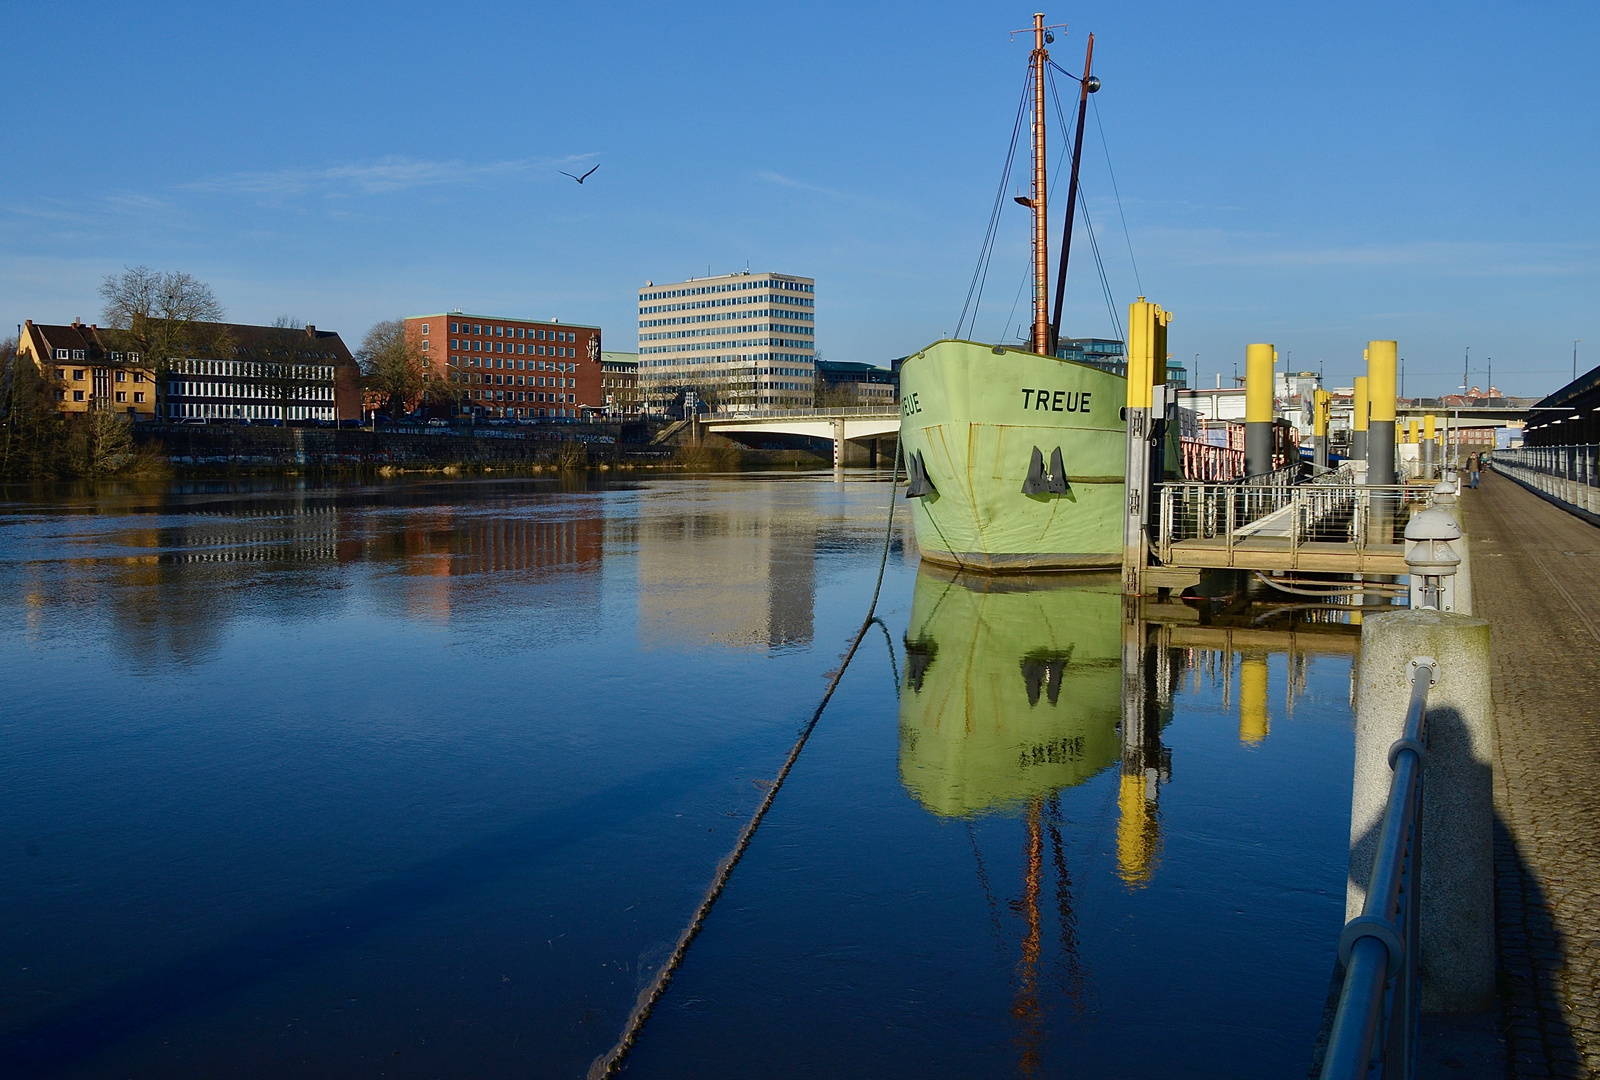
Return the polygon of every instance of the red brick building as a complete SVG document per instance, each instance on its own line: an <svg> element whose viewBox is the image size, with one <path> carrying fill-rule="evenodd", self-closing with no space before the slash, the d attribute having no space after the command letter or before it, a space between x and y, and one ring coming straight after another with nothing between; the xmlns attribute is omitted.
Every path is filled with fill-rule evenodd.
<svg viewBox="0 0 1600 1080"><path fill-rule="evenodd" d="M604 408L601 356L601 330L597 327L453 312L406 318L407 333L422 357L426 375L451 379L466 392L463 406L479 411L486 417L511 419L578 418Z"/></svg>

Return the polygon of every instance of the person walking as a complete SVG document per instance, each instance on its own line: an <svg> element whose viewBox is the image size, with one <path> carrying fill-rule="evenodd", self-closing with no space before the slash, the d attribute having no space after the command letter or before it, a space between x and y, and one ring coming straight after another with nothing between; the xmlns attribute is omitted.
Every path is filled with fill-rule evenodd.
<svg viewBox="0 0 1600 1080"><path fill-rule="evenodd" d="M1479 486L1481 463L1481 453L1475 452L1468 457L1467 465L1469 476L1469 487L1475 489Z"/></svg>

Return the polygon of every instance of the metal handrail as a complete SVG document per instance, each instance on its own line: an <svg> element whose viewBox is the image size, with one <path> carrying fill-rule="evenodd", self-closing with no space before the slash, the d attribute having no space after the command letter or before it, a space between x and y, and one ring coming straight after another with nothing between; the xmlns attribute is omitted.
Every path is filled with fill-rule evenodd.
<svg viewBox="0 0 1600 1080"><path fill-rule="evenodd" d="M1322 1080L1354 1080L1377 1074L1388 1080L1408 1080L1415 1072L1420 998L1420 886L1421 882L1423 766L1427 740L1426 713L1428 691L1440 676L1435 660L1418 656L1409 663L1411 690L1402 737L1391 745L1388 755L1392 771L1389 794L1362 913L1347 923L1339 940L1339 958L1346 971L1320 1074Z"/></svg>
<svg viewBox="0 0 1600 1080"><path fill-rule="evenodd" d="M1332 482L1262 485L1184 481L1160 484L1158 556L1163 562L1171 562L1173 543L1191 539L1222 540L1231 562L1236 541L1256 523L1287 508L1290 552L1297 553L1303 543L1317 540L1329 520L1348 513L1347 542L1354 541L1358 553L1365 552L1369 544L1368 525L1374 501L1381 501L1392 511L1429 500L1433 484L1357 485L1329 477Z"/></svg>

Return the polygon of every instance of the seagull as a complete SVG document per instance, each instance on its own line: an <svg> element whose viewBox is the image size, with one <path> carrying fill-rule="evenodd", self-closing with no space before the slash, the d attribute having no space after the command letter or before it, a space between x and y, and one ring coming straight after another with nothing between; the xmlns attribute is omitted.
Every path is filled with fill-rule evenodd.
<svg viewBox="0 0 1600 1080"><path fill-rule="evenodd" d="M580 176L562 170L558 170L563 175L569 176L581 185L594 172L599 168L598 164Z"/></svg>

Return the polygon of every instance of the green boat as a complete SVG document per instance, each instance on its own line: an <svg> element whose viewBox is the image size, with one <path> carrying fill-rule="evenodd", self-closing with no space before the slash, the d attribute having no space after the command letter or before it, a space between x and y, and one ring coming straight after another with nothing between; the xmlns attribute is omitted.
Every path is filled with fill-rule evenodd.
<svg viewBox="0 0 1600 1080"><path fill-rule="evenodd" d="M924 559L953 567L991 572L1106 568L1120 566L1126 450L1121 410L1126 397L1126 379L1092 366L1017 349L946 339L903 361L901 379L901 440L911 482L908 489L918 545Z"/></svg>
<svg viewBox="0 0 1600 1080"><path fill-rule="evenodd" d="M1092 365L1057 357L1060 325L1087 98L1100 84L1090 73L1094 38L1091 34L1079 85L1077 125L1053 320L1050 313L1045 160L1046 81L1052 30L1036 15L1029 87L1019 108L1019 120L1032 97L1033 184L1030 198L1017 197L1033 214L1033 330L1026 348L958 340L968 312L964 310L954 340L941 340L905 360L901 368L901 438L918 545L924 559L947 566L985 572L1078 570L1122 565L1127 446L1123 407L1128 403L1128 379ZM992 253L1012 160L1009 156L968 303L975 319L986 261ZM1164 379L1165 341L1142 341L1130 318L1128 349L1129 371L1144 360L1135 347L1160 357Z"/></svg>

